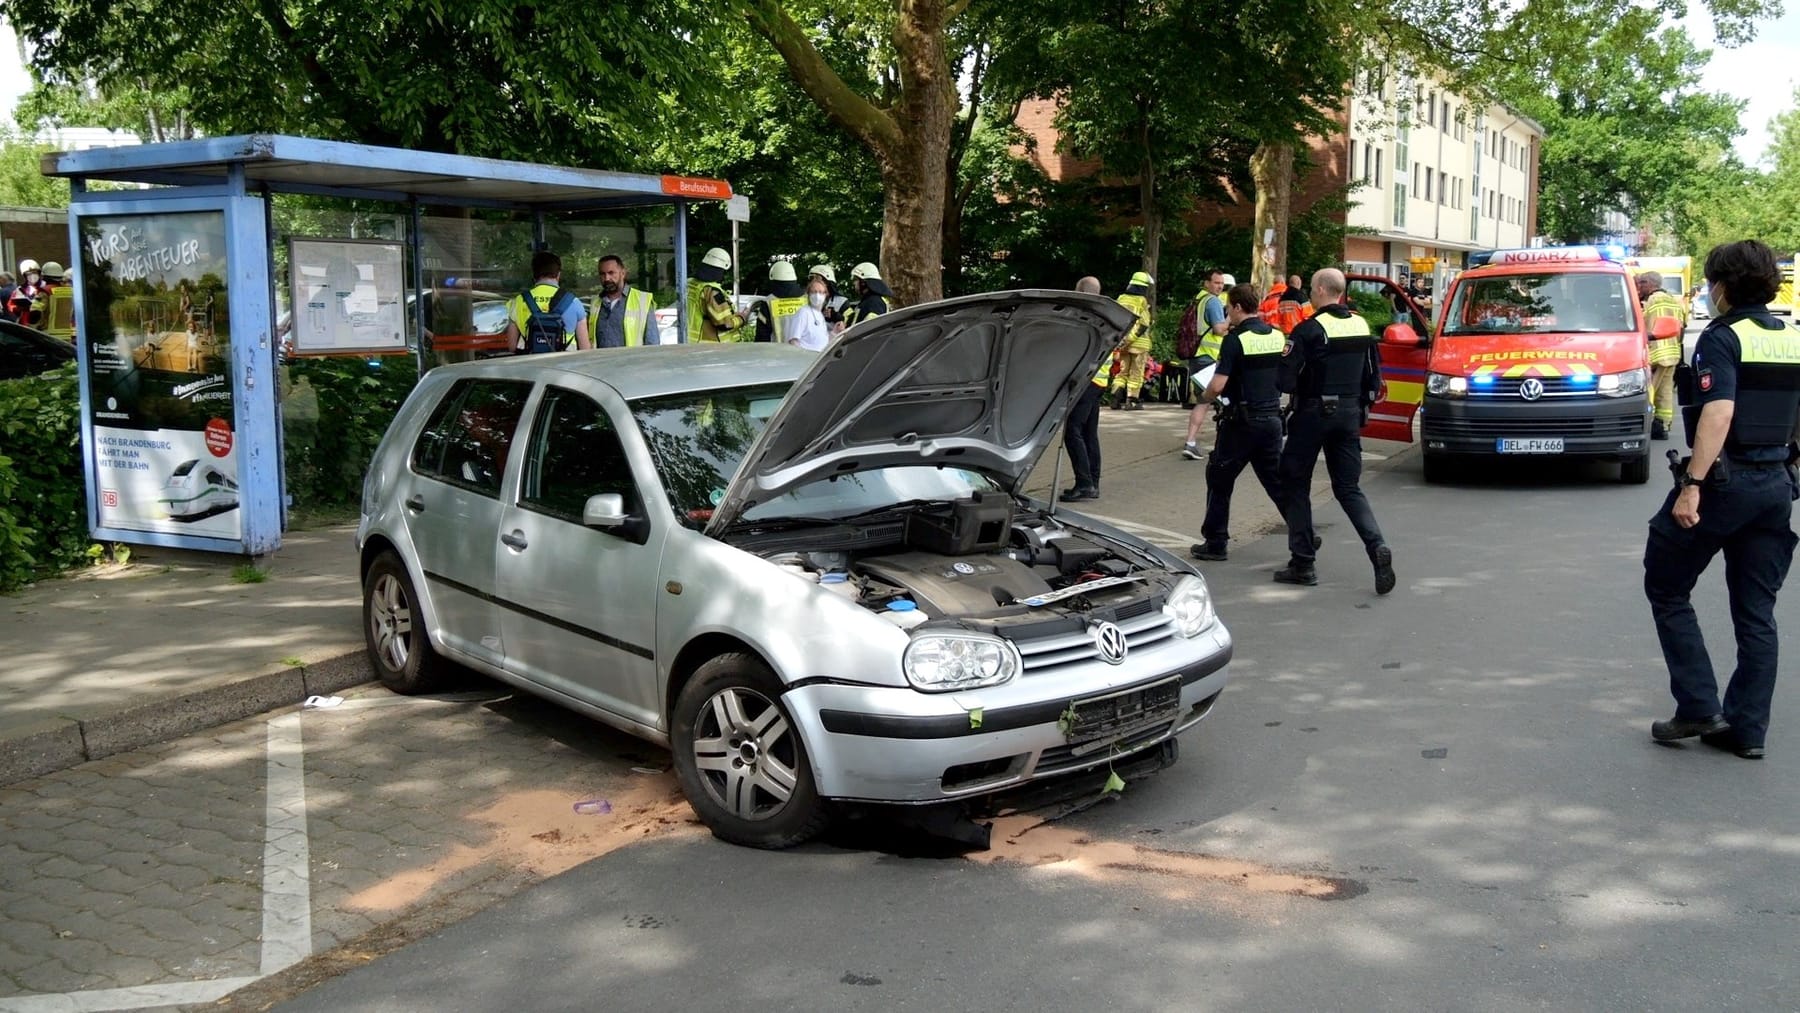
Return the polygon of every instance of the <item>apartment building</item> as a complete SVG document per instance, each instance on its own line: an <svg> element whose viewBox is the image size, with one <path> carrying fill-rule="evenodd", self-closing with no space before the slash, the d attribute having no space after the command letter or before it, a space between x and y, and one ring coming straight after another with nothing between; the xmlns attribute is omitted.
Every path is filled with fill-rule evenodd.
<svg viewBox="0 0 1800 1013"><path fill-rule="evenodd" d="M1434 75L1398 73L1377 66L1358 75L1348 102L1348 127L1344 141L1350 172L1352 206L1345 223L1360 234L1347 238L1345 260L1350 269L1401 278L1416 274L1430 275L1436 289L1462 268L1468 251L1529 245L1536 232L1538 162L1544 131L1536 122L1502 105L1474 103L1448 90Z"/></svg>
<svg viewBox="0 0 1800 1013"><path fill-rule="evenodd" d="M1430 276L1435 291L1464 266L1469 251L1528 245L1536 232L1537 177L1543 130L1536 122L1499 104L1477 105L1451 92L1434 76L1376 69L1359 75L1336 117L1333 135L1307 138L1309 171L1297 181L1291 208L1296 214L1349 184L1351 207L1342 220L1350 230L1341 261L1352 270L1406 280L1416 273ZM1036 140L1032 156L1052 178L1064 179L1096 172L1097 165L1059 147L1053 100L1035 99L1022 104L1016 123ZM1199 230L1219 219L1245 229L1253 223L1253 196L1245 193L1232 205L1196 205L1190 216ZM1299 270L1321 265L1289 265Z"/></svg>

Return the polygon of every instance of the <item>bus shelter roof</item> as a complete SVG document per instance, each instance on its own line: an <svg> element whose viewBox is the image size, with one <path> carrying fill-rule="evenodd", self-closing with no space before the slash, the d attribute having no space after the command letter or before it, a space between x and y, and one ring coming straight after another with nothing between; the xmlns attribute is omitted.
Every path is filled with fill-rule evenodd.
<svg viewBox="0 0 1800 1013"><path fill-rule="evenodd" d="M270 134L254 134L45 154L41 163L44 175L175 187L242 185L247 192L294 193L465 207L486 207L533 211L575 211L666 205L682 200L724 200L733 195L726 181L692 177L613 172Z"/></svg>

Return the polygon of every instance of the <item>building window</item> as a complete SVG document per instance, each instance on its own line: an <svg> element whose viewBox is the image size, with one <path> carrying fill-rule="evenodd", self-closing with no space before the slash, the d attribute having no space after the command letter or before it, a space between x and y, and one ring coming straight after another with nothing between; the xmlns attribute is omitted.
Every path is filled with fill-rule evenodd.
<svg viewBox="0 0 1800 1013"><path fill-rule="evenodd" d="M1442 102L1441 110L1440 127L1443 133L1448 134L1450 131L1450 104L1447 99Z"/></svg>
<svg viewBox="0 0 1800 1013"><path fill-rule="evenodd" d="M1393 228L1403 230L1406 226L1406 209L1408 194L1406 184L1397 181L1394 185L1394 197Z"/></svg>
<svg viewBox="0 0 1800 1013"><path fill-rule="evenodd" d="M1374 159L1374 169L1372 179L1375 186L1381 186L1382 170L1382 156L1383 152L1379 149L1376 149Z"/></svg>
<svg viewBox="0 0 1800 1013"><path fill-rule="evenodd" d="M1346 169L1346 177L1360 181L1363 177L1357 175L1357 158L1358 142L1352 138L1349 142L1349 154Z"/></svg>
<svg viewBox="0 0 1800 1013"><path fill-rule="evenodd" d="M1425 200L1429 201L1433 200L1434 185L1434 170L1430 167L1424 168L1424 191L1423 195Z"/></svg>
<svg viewBox="0 0 1800 1013"><path fill-rule="evenodd" d="M1436 113L1437 107L1436 92L1434 92L1428 97L1426 107L1427 115L1426 119L1427 125L1436 126Z"/></svg>
<svg viewBox="0 0 1800 1013"><path fill-rule="evenodd" d="M1410 177L1410 184L1411 196L1415 197L1419 197L1419 187L1422 177L1420 167L1418 162L1412 163L1412 171Z"/></svg>

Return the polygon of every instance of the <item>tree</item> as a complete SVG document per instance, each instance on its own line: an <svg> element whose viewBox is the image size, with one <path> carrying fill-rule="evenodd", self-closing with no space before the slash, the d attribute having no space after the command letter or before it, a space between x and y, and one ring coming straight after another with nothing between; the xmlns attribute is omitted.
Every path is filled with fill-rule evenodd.
<svg viewBox="0 0 1800 1013"><path fill-rule="evenodd" d="M1677 28L1662 29L1658 11L1601 0L1569 0L1539 32L1544 13L1522 12L1521 33L1554 40L1580 29L1586 44L1568 48L1552 43L1553 58L1510 64L1511 72L1499 78L1501 94L1546 128L1540 163L1539 229L1562 242L1595 239L1607 212L1620 209L1645 221L1668 210L1670 199L1699 168L1698 151L1727 147L1736 129L1741 104L1725 96L1698 92L1699 75L1708 58Z"/></svg>
<svg viewBox="0 0 1800 1013"><path fill-rule="evenodd" d="M950 60L949 28L972 0L898 0L886 11L866 1L856 12L856 23L873 27L879 75L870 87L858 88L821 51L815 39L827 36L829 24L822 13L799 6L804 0L738 0L749 24L779 52L797 84L826 114L874 157L884 188L881 264L884 278L905 303L940 298L944 221L949 187L953 121L960 104Z"/></svg>
<svg viewBox="0 0 1800 1013"><path fill-rule="evenodd" d="M186 86L191 123L204 133L293 132L392 146L651 171L641 156L660 133L678 123L682 109L705 100L695 52L709 50L719 24L704 7L681 0L612 4L549 0L524 6L487 0L448 4L440 0L260 0L237 5L185 0L119 0L103 3L0 1L0 15L18 28L41 80L52 86L95 87L101 95L176 94Z"/></svg>
<svg viewBox="0 0 1800 1013"><path fill-rule="evenodd" d="M0 129L0 205L48 208L64 208L70 203L69 185L65 179L45 177L41 172L41 157L51 149Z"/></svg>

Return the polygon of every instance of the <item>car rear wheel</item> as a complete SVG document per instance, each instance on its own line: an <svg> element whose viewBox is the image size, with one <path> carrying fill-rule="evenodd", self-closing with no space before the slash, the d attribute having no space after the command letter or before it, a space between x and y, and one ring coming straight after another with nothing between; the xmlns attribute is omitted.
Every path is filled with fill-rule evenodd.
<svg viewBox="0 0 1800 1013"><path fill-rule="evenodd" d="M1650 458L1648 454L1621 463L1620 470L1621 482L1625 484L1644 484L1648 482L1650 471Z"/></svg>
<svg viewBox="0 0 1800 1013"><path fill-rule="evenodd" d="M431 692L440 686L445 662L432 648L418 608L418 600L404 564L392 552L384 552L370 566L364 577L364 623L368 656L381 682L392 691L408 695Z"/></svg>
<svg viewBox="0 0 1800 1013"><path fill-rule="evenodd" d="M744 652L717 656L701 666L680 693L673 712L671 739L676 770L687 799L716 837L734 844L776 850L800 844L819 833L829 821L829 810L817 794L803 742L780 699L781 684L761 660Z"/></svg>

